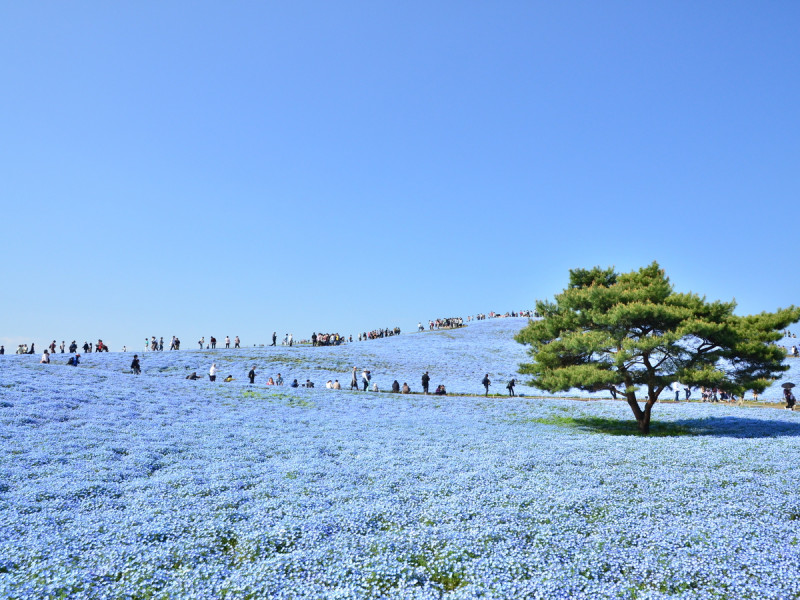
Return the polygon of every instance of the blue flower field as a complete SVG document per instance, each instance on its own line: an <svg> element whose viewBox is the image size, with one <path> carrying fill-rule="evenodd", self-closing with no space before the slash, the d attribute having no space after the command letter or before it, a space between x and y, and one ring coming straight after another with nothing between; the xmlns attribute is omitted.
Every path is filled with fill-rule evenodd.
<svg viewBox="0 0 800 600"><path fill-rule="evenodd" d="M0 598L209 598L729 598L800 598L800 413L777 409L780 381L764 394L761 408L698 402L656 405L651 437L639 438L627 404L575 392L544 399L539 391L518 384L519 397L483 397L482 376L488 372L498 395L527 355L512 339L525 319L498 319L473 323L460 330L418 333L342 346L140 353L142 375L130 374L131 353L86 354L78 368L65 365L67 355L55 355L53 365L40 365L38 356L2 356L0 369ZM395 379L419 392L422 371L431 371L431 389L443 382L451 395L446 397L327 390L324 381L337 378L348 389L351 367L368 368L382 391ZM280 371L285 381L312 379L316 389L265 386ZM216 383L206 378L212 361L221 369ZM246 373L256 364L256 385L248 385ZM201 382L184 379L192 370L205 377ZM782 380L798 380L797 364ZM236 381L220 382L229 372Z"/></svg>

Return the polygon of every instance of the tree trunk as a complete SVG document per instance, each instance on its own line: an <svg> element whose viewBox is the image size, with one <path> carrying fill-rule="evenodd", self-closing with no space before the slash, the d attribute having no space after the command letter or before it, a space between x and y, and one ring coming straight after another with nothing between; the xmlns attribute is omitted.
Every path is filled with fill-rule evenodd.
<svg viewBox="0 0 800 600"><path fill-rule="evenodd" d="M649 401L646 402L644 410L641 409L633 394L626 394L627 400L632 410L637 421L638 430L640 434L645 435L649 434L651 410L653 403Z"/></svg>

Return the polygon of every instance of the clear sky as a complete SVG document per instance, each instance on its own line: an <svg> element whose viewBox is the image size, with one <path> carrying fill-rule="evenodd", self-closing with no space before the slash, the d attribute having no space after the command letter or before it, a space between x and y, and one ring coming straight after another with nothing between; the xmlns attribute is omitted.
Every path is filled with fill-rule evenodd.
<svg viewBox="0 0 800 600"><path fill-rule="evenodd" d="M679 290L738 302L741 315L800 302L798 274L800 195L800 2L155 2L4 2L0 8L0 248L0 343L36 342L105 339L113 348L140 346L145 336L178 336L191 348L200 336L240 336L245 344L266 342L273 330L306 338L314 330L347 334L387 326L411 329L421 319L528 308L566 287L569 268L613 265L624 272L658 260Z"/></svg>

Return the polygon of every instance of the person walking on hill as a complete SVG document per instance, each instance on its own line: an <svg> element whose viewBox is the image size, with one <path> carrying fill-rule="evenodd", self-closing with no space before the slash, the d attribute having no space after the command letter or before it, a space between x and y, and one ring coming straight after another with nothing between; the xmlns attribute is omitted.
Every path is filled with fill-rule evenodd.
<svg viewBox="0 0 800 600"><path fill-rule="evenodd" d="M271 346L276 346L277 335L276 332L273 332L272 337L272 342Z"/></svg>
<svg viewBox="0 0 800 600"><path fill-rule="evenodd" d="M353 389L358 390L357 371L357 367L354 366L352 370L352 376L350 388L352 391Z"/></svg>
<svg viewBox="0 0 800 600"><path fill-rule="evenodd" d="M212 364L209 370L209 377L210 381L214 382L216 379L216 375L218 370L215 363L212 363Z"/></svg>
<svg viewBox="0 0 800 600"><path fill-rule="evenodd" d="M138 355L135 354L132 361L131 366L131 367L133 374L137 375L141 373L139 358L138 360Z"/></svg>
<svg viewBox="0 0 800 600"><path fill-rule="evenodd" d="M427 395L429 392L429 386L430 378L427 370L422 376L421 380L423 391L423 393Z"/></svg>
<svg viewBox="0 0 800 600"><path fill-rule="evenodd" d="M230 340L229 336L226 335L225 342L225 348L228 349L230 348Z"/></svg>
<svg viewBox="0 0 800 600"><path fill-rule="evenodd" d="M240 347L240 339L238 335L237 335L234 340L234 347L235 349L239 349Z"/></svg>
<svg viewBox="0 0 800 600"><path fill-rule="evenodd" d="M255 370L256 366L254 365L252 369L249 371L248 375L250 384L253 384L256 376L256 374Z"/></svg>
<svg viewBox="0 0 800 600"><path fill-rule="evenodd" d="M489 388L491 384L491 382L487 373L483 379L482 384L485 388L485 396L488 397Z"/></svg>

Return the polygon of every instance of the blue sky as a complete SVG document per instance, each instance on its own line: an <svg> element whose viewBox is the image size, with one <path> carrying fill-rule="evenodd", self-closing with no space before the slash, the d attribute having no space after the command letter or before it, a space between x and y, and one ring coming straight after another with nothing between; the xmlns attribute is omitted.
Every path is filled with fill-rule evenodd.
<svg viewBox="0 0 800 600"><path fill-rule="evenodd" d="M351 333L388 325L409 329L426 318L526 308L566 287L569 268L614 265L623 272L659 260L678 289L738 302L742 315L797 303L798 200L800 189L800 3L660 2L221 3L157 2L4 3L0 10L0 121L1 275L0 343L103 338L115 350L153 335L193 342L201 336L239 335L245 344L265 342L273 330L306 338L312 330Z"/></svg>

